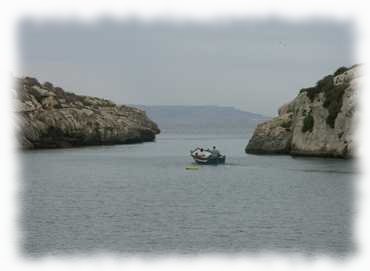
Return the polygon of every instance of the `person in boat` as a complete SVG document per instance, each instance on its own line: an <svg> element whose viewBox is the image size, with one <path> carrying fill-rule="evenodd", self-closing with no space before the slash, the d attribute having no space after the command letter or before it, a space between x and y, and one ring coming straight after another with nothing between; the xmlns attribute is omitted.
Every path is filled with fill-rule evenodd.
<svg viewBox="0 0 370 271"><path fill-rule="evenodd" d="M216 157L220 157L221 154L220 153L216 148L214 145L211 151L212 152L212 156L218 158Z"/></svg>

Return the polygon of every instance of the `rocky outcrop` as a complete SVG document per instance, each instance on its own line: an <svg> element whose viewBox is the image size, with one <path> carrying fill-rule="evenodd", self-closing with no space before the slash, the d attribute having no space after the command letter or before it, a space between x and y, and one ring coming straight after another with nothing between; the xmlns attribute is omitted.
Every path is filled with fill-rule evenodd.
<svg viewBox="0 0 370 271"><path fill-rule="evenodd" d="M292 114L285 114L281 116L276 117L269 121L258 124L258 125L245 151L249 153L262 154L283 154L289 152L292 134L291 131Z"/></svg>
<svg viewBox="0 0 370 271"><path fill-rule="evenodd" d="M59 87L55 87L49 82L41 84L34 78L27 77L20 79L16 79L16 90L17 94L16 105L16 110L20 119L21 126L20 139L21 145L24 149L74 147L78 146L135 143L155 140L155 135L160 132L156 124L147 117L144 111L131 107L123 105L117 105L111 101L94 97L77 95L66 91Z"/></svg>
<svg viewBox="0 0 370 271"><path fill-rule="evenodd" d="M333 75L328 75L318 82L314 87L302 89L297 97L291 102L282 106L278 111L279 115L271 120L258 125L245 150L247 153L260 154L284 154L349 158L354 156L354 137L353 133L356 119L356 103L358 92L358 78L360 75L360 66L354 66L348 69L344 67L339 68Z"/></svg>

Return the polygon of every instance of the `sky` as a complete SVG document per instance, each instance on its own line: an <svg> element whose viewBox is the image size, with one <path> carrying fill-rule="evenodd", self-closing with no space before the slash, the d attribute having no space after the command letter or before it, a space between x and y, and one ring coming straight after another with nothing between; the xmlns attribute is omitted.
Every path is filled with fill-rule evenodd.
<svg viewBox="0 0 370 271"><path fill-rule="evenodd" d="M55 85L77 94L90 95L110 99L119 104L167 105L209 105L232 106L247 111L273 116L277 114L278 107L294 98L301 88L312 86L324 76L334 72L339 66L350 66L354 64L354 35L353 26L350 22L315 20L300 22L289 22L276 19L257 20L219 21L205 23L165 21L143 22L134 19L119 21L113 21L108 19L90 23L23 20L18 26L18 53L19 76L34 76L41 82L50 81Z"/></svg>

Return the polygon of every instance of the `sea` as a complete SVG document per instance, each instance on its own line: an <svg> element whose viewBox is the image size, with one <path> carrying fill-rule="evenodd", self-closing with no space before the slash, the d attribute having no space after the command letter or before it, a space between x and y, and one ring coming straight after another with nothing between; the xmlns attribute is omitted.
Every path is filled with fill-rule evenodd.
<svg viewBox="0 0 370 271"><path fill-rule="evenodd" d="M22 234L19 246L23 254L32 257L107 254L136 255L206 255L217 253L228 255L246 255L258 253L297 254L312 256L347 257L356 250L353 233L355 183L358 175L354 162L349 160L297 157L285 155L248 155L243 151L253 131L214 133L176 133L163 131L154 142L137 144L26 151L19 153L22 167L21 189L19 198L21 207L19 223ZM225 165L209 165L195 166L189 151L198 146L210 147L215 146L227 157Z"/></svg>

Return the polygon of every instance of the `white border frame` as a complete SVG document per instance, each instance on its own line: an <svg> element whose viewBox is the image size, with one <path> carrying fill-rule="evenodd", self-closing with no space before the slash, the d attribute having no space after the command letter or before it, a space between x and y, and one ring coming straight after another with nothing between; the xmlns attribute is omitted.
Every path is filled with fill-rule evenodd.
<svg viewBox="0 0 370 271"><path fill-rule="evenodd" d="M276 254L268 255L264 254L228 257L221 255L208 255L196 257L182 257L174 256L144 259L137 257L123 258L119 255L81 256L70 258L59 257L33 260L23 258L18 252L19 231L17 206L18 194L17 179L19 171L15 147L13 120L10 89L11 83L9 75L17 71L17 47L15 32L16 25L20 18L27 16L41 20L46 19L68 20L73 19L88 21L93 21L102 16L111 16L117 19L132 17L150 21L159 19L210 22L221 19L249 17L262 18L272 16L289 20L313 19L317 17L342 20L352 20L356 23L358 34L356 57L359 63L367 63L369 59L369 17L365 1L315 0L261 0L257 1L243 0L205 0L171 1L155 0L115 1L111 0L99 1L76 0L72 1L54 1L12 0L2 4L0 13L1 45L0 77L2 85L0 104L0 114L2 129L0 136L0 147L2 170L2 182L0 200L1 215L0 232L1 265L4 270L73 270L100 270L125 268L139 270L149 270L159 267L164 270L201 270L205 269L216 270L245 270L245 268L264 270L273 268L279 270L346 270L362 270L370 266L370 236L369 232L370 210L370 193L369 172L366 167L369 163L369 142L366 141L370 123L365 121L366 116L370 116L366 101L370 101L368 76L364 76L362 95L360 101L362 116L359 127L358 139L361 144L359 165L362 174L357 184L357 215L355 221L358 252L348 259L339 260L328 257L319 257L310 259L297 255ZM368 75L368 69L365 64L364 74Z"/></svg>

